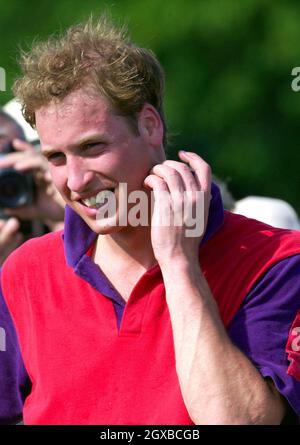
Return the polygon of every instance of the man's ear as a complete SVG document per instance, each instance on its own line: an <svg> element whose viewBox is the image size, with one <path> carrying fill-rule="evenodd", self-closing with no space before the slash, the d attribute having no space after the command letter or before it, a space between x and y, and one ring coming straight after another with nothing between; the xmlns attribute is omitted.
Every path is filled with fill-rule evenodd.
<svg viewBox="0 0 300 445"><path fill-rule="evenodd" d="M145 138L150 145L157 146L161 146L163 142L163 135L164 129L162 120L158 112L151 104L145 103L142 109L139 114L138 119L138 124L139 134Z"/></svg>

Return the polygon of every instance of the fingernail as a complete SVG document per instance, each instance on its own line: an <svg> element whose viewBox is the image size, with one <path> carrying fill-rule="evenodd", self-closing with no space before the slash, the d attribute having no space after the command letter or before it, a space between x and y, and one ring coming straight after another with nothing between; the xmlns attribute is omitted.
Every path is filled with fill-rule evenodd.
<svg viewBox="0 0 300 445"><path fill-rule="evenodd" d="M189 156L193 155L193 152L185 151L181 150L183 151L179 151L182 153L187 156Z"/></svg>

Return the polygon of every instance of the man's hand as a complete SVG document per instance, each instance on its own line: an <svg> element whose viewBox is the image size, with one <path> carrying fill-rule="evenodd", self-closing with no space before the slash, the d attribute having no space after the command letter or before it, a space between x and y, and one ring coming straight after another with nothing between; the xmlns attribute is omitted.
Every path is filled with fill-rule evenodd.
<svg viewBox="0 0 300 445"><path fill-rule="evenodd" d="M147 188L153 189L154 197L154 205L151 231L152 245L156 259L161 265L176 260L197 260L199 243L205 231L211 195L211 171L209 165L197 154L190 152L179 152L179 157L183 162L168 160L158 165L154 166L144 183ZM191 216L196 215L202 222L203 231L193 236L186 236L190 228ZM201 208L201 215L197 212Z"/></svg>
<svg viewBox="0 0 300 445"><path fill-rule="evenodd" d="M9 154L0 159L0 169L5 168L13 168L21 172L32 171L37 189L36 201L32 205L11 209L5 209L5 214L23 219L32 220L37 219L50 226L58 222L62 222L64 218L64 202L54 186L49 172L47 162L39 151L35 149L32 145L19 139L15 139L12 144L17 151Z"/></svg>
<svg viewBox="0 0 300 445"><path fill-rule="evenodd" d="M1 266L9 254L21 244L23 240L23 235L19 232L20 224L16 218L10 218L7 220L0 220L0 266Z"/></svg>
<svg viewBox="0 0 300 445"><path fill-rule="evenodd" d="M210 200L211 180L211 172L209 166L196 154L179 152L180 159L185 162L166 161L162 164L154 166L150 174L145 180L145 186L154 190L154 199L151 232L153 250L162 272L173 334L176 366L176 370L184 402L191 418L195 424L207 425L214 424L279 424L284 416L285 406L278 392L273 392L248 358L233 345L222 322L217 305L199 263L199 243L203 234L193 237L186 237L187 221L183 217L181 226L172 224L164 227L159 225L159 217L171 208L172 217L176 219L183 205L184 192L189 192L188 201L191 207L195 208L197 204L197 192L202 191L204 195L204 209L200 216L205 219L202 227L206 228Z"/></svg>

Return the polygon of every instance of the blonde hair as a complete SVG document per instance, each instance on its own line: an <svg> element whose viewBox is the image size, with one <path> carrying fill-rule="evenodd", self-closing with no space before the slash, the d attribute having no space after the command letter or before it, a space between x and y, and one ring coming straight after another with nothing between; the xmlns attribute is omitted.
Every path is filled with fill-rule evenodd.
<svg viewBox="0 0 300 445"><path fill-rule="evenodd" d="M31 126L35 128L35 111L42 106L49 104L52 100L61 100L75 90L90 84L98 92L108 98L115 112L128 118L133 127L137 132L137 114L146 102L154 106L160 115L164 126L164 144L166 140L166 126L163 107L164 81L164 74L161 66L153 53L149 50L137 47L128 40L126 30L122 28L116 28L104 15L95 22L91 17L87 22L70 27L63 35L56 37L52 36L47 41L35 44L29 52L22 52L20 63L23 75L15 81L13 89L14 93L21 103L24 117Z"/></svg>

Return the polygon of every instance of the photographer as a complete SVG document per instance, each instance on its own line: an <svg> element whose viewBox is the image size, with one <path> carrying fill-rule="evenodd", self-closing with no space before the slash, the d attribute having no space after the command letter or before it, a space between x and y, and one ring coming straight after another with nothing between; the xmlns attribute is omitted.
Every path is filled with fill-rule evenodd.
<svg viewBox="0 0 300 445"><path fill-rule="evenodd" d="M52 183L45 160L38 149L26 141L24 133L20 125L4 111L0 110L0 266L10 252L20 245L25 239L41 235L46 232L60 229L63 225L64 211L64 205Z"/></svg>

